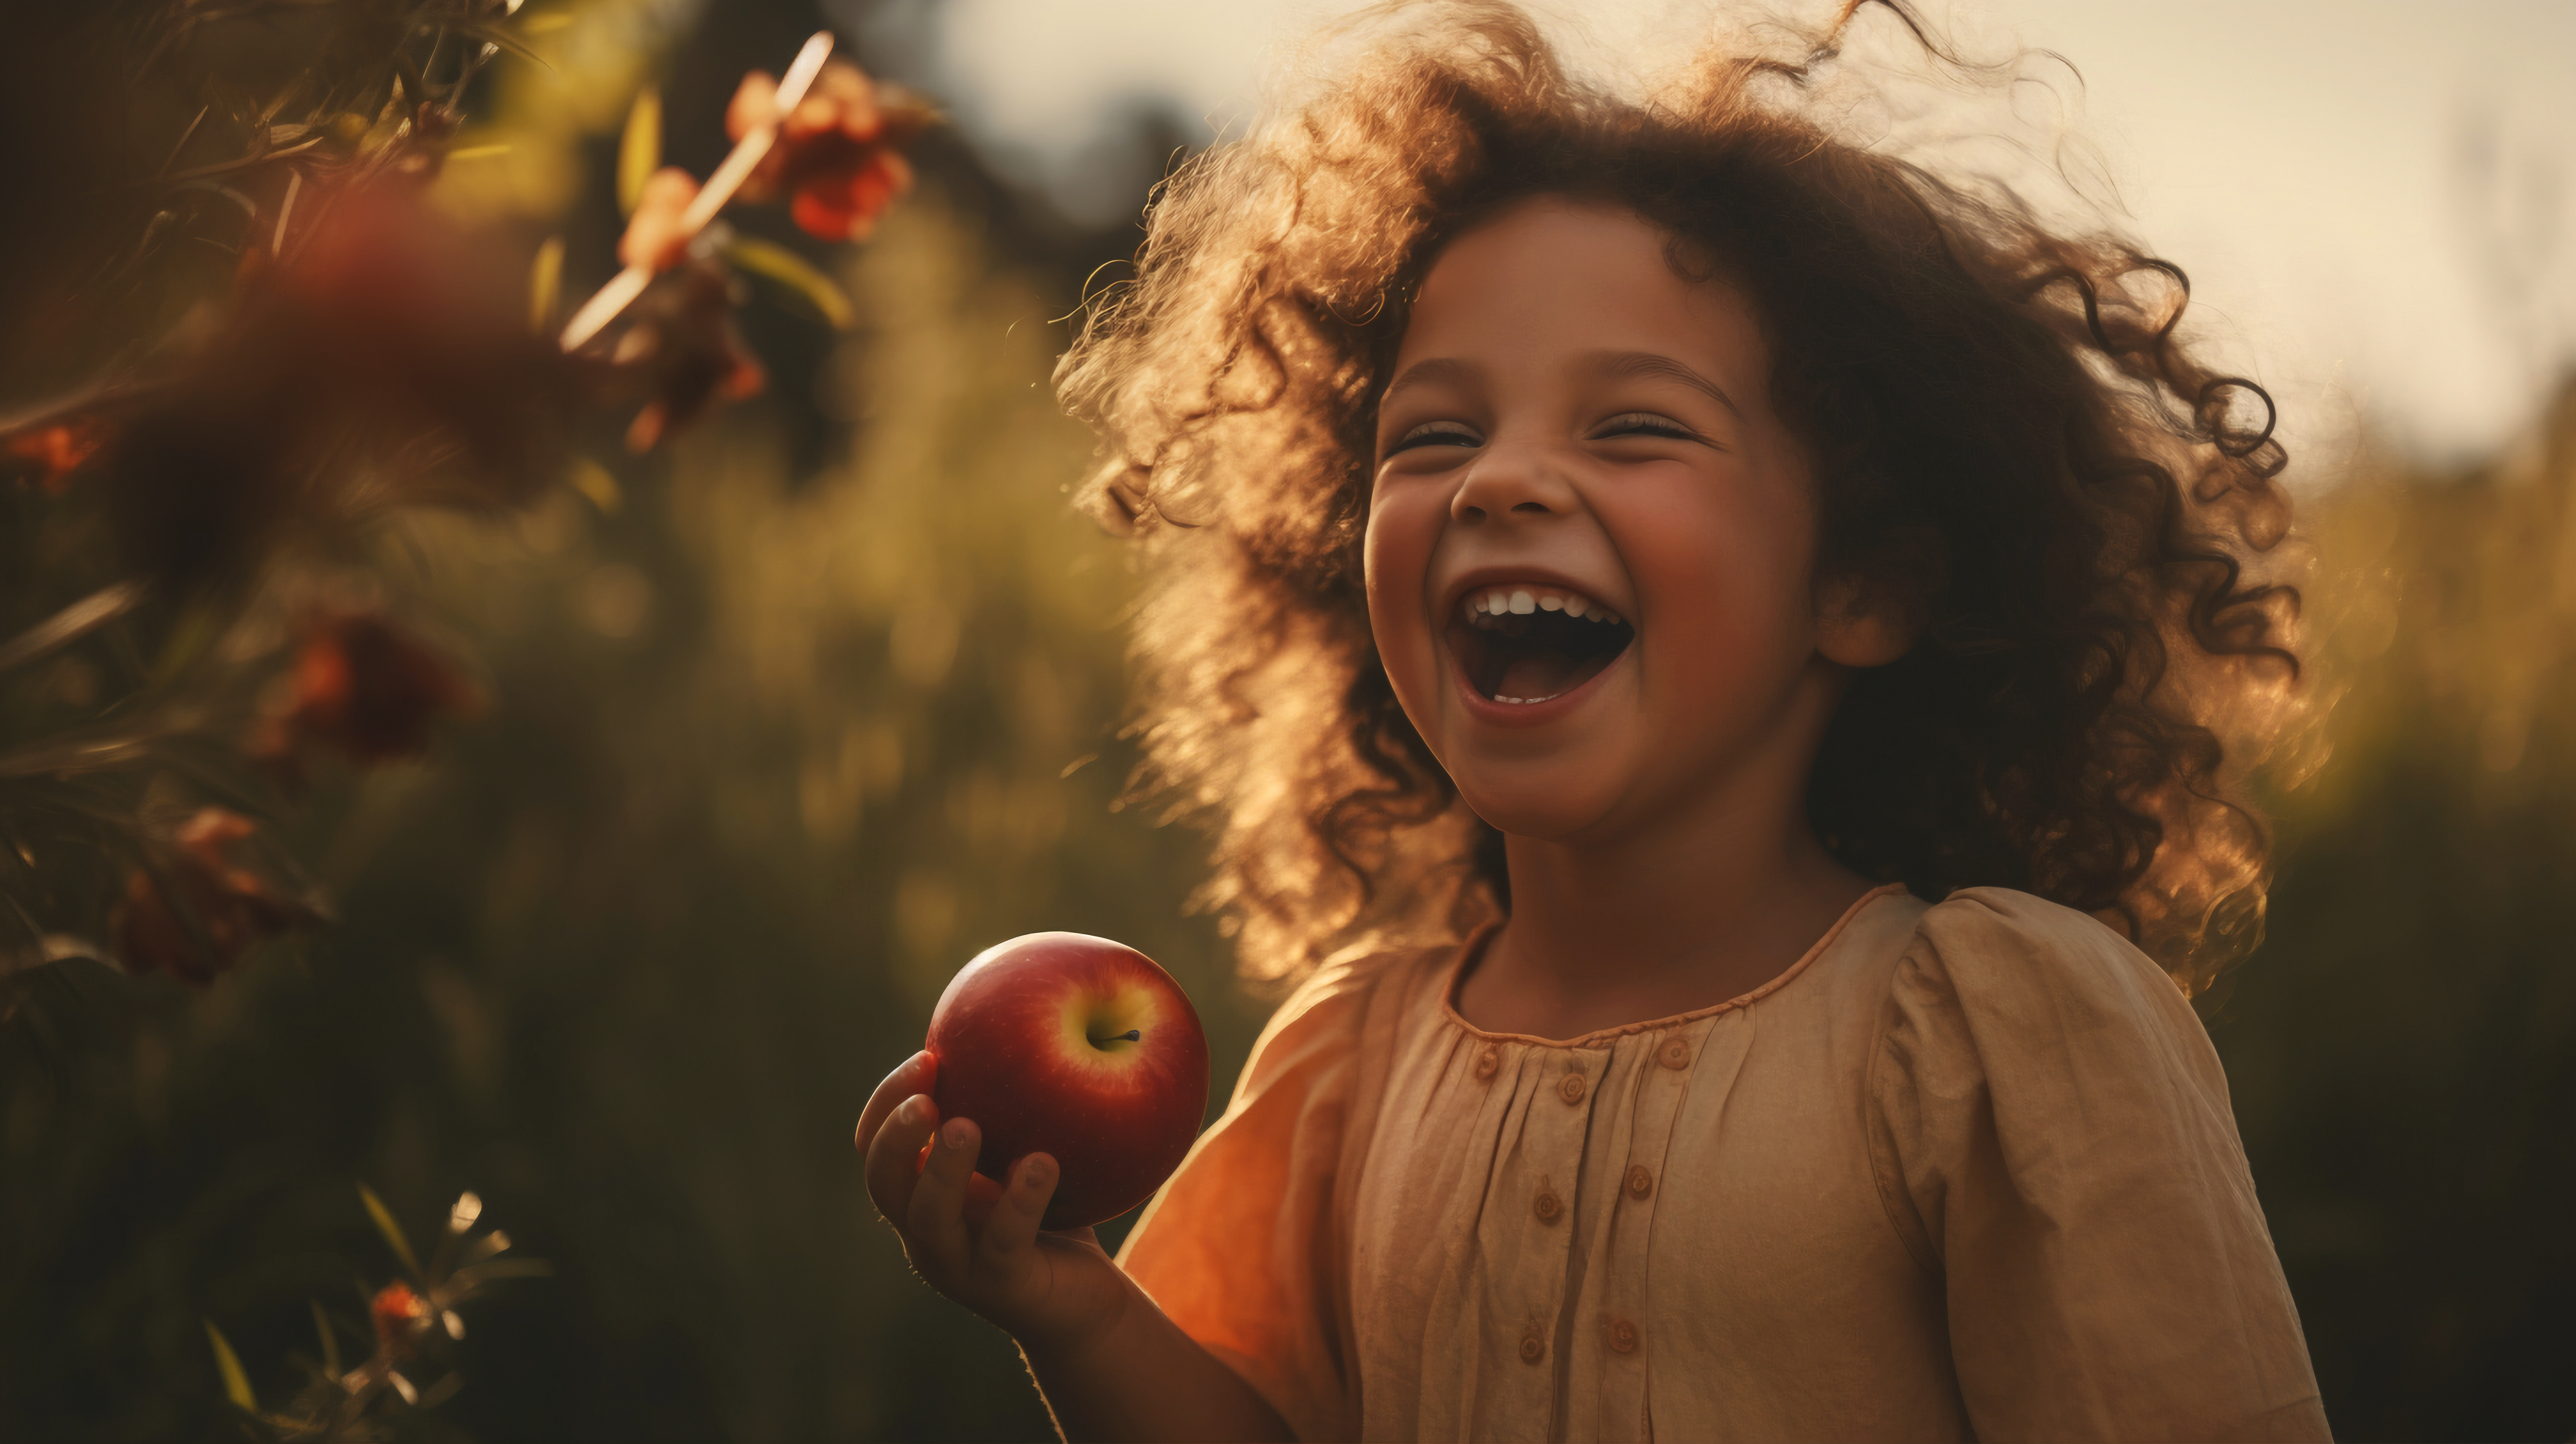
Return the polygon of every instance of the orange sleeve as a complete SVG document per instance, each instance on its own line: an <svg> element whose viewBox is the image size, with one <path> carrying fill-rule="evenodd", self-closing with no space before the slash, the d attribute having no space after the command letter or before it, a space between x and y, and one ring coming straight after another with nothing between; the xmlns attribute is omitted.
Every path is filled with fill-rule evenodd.
<svg viewBox="0 0 2576 1444"><path fill-rule="evenodd" d="M1347 1438L1356 1426L1356 1381L1350 1377L1345 1263L1337 1198L1353 1140L1350 1124L1355 1099L1365 1091L1360 1044L1381 959L1328 965L1279 1008L1256 1043L1224 1115L1198 1142L1147 1208L1120 1251L1119 1263L1185 1332L1241 1374L1304 1439Z"/></svg>

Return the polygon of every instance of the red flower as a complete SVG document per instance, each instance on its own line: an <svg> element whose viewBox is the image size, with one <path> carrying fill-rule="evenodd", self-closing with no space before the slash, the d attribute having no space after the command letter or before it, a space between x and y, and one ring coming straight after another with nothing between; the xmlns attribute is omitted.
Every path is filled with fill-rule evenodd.
<svg viewBox="0 0 2576 1444"><path fill-rule="evenodd" d="M396 1280L374 1294L370 1307L370 1314L382 1351L396 1359L408 1357L414 1350L418 1339L426 1330L431 1311L430 1306L405 1283Z"/></svg>
<svg viewBox="0 0 2576 1444"><path fill-rule="evenodd" d="M95 418L85 418L22 431L7 438L6 453L33 474L34 484L50 495L59 495L67 488L69 477L96 455L104 440L104 429Z"/></svg>
<svg viewBox="0 0 2576 1444"><path fill-rule="evenodd" d="M480 693L454 661L372 614L327 615L311 627L298 650L287 690L265 721L250 751L291 778L300 776L303 759L315 745L331 747L363 766L420 755L428 749L430 725L444 715L469 713L481 705Z"/></svg>
<svg viewBox="0 0 2576 1444"><path fill-rule="evenodd" d="M308 916L306 909L279 897L254 873L235 864L235 850L255 829L249 820L222 808L208 807L195 814L175 835L176 848L162 872L162 879L176 888L197 925L193 930L172 904L151 872L139 869L130 876L114 925L116 954L130 974L164 973L201 987L232 966L254 943L289 931Z"/></svg>
<svg viewBox="0 0 2576 1444"><path fill-rule="evenodd" d="M292 533L337 530L394 506L423 503L491 507L517 505L562 477L564 442L588 369L529 331L519 267L499 244L442 218L406 185L380 179L307 189L296 214L313 218L262 276L244 287L227 321L151 375L97 462L107 518L126 563L176 596L253 575L276 542Z"/></svg>
<svg viewBox="0 0 2576 1444"><path fill-rule="evenodd" d="M680 219L701 189L699 182L684 169L664 166L647 180L617 251L621 263L665 272L685 259L691 235L681 230Z"/></svg>
<svg viewBox="0 0 2576 1444"><path fill-rule="evenodd" d="M913 172L898 148L919 134L933 115L927 104L897 87L877 85L855 66L837 60L826 64L798 106L781 120L777 140L744 185L741 194L754 202L790 194L792 217L800 227L821 240L840 241L864 239L882 213L913 184ZM727 112L727 132L736 140L776 115L776 82L764 71L747 74Z"/></svg>

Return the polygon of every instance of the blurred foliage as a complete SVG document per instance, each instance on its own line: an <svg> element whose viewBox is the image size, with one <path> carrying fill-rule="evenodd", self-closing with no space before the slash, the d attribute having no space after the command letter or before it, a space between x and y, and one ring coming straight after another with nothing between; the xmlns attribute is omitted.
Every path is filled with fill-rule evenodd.
<svg viewBox="0 0 2576 1444"><path fill-rule="evenodd" d="M244 1431L253 1439L295 1444L386 1439L412 1431L395 1410L436 1406L462 1388L462 1376L446 1366L447 1345L466 1336L458 1306L505 1277L544 1277L551 1269L543 1261L504 1256L512 1242L502 1230L473 1234L482 1216L482 1200L471 1190L458 1196L425 1266L402 1227L372 1190L360 1184L359 1201L408 1277L385 1284L368 1298L364 1319L353 1324L310 1299L315 1351L292 1360L307 1381L282 1407L264 1407L246 1369L222 1328L210 1319L204 1324L228 1402L241 1412ZM348 1368L342 1342L347 1333L372 1344L355 1368Z"/></svg>
<svg viewBox="0 0 2576 1444"><path fill-rule="evenodd" d="M0 50L0 120L30 102L62 102L49 130L7 128L22 217L0 249L0 775L0 1022L66 958L99 956L204 982L253 941L288 931L324 910L247 817L274 801L242 754L270 653L329 607L318 563L370 518L406 504L507 506L559 469L574 367L504 308L496 322L473 257L416 208L485 64L515 45L508 0L351 0L331 5L118 3L33 16ZM283 702L265 762L290 772L311 744L416 753L430 716L461 708L471 689L434 651L377 622L364 661L391 656L410 677L414 716L391 719L346 648L319 659L337 670L289 727ZM95 86L68 97L29 72L31 55ZM269 562L292 549L307 566L270 586ZM59 134L64 163L24 162Z"/></svg>
<svg viewBox="0 0 2576 1444"><path fill-rule="evenodd" d="M397 1416L405 1439L1037 1438L1046 1422L1005 1338L921 1288L868 1208L847 1136L864 1096L917 1042L948 971L983 944L1044 927L1119 936L1166 963L1200 1002L1222 1079L1237 1069L1260 1013L1231 986L1214 924L1178 912L1199 871L1199 842L1119 811L1122 559L1062 503L1089 439L1056 411L1045 381L1081 278L1136 237L1082 232L1001 186L950 136L923 142L924 194L832 269L853 323L839 334L756 310L745 318L773 387L650 459L581 463L523 514L407 517L371 537L367 561L469 662L490 706L415 763L322 771L283 842L315 865L341 919L298 943L262 950L203 994L77 962L59 967L66 991L0 1058L0 1435L57 1440L241 1437L203 1321L217 1319L258 1398L287 1398L315 1334L308 1299L365 1318L386 1250L350 1190L369 1179L411 1237L430 1237L467 1187L557 1274L481 1301L453 1353L467 1386L436 1413ZM2267 943L2212 1013L2254 1164L2339 1431L2361 1438L2576 1436L2576 1251L2564 1229L2576 1137L2576 406L2563 406L2532 447L2469 475L2374 468L2310 499L2322 765L2272 801L2284 857ZM795 0L534 0L522 18L551 67L508 66L435 193L449 211L564 236L562 293L578 297L609 273L619 132L642 85L658 82L672 158L703 172L722 148L717 118L745 68L778 66L814 21Z"/></svg>
<svg viewBox="0 0 2576 1444"><path fill-rule="evenodd" d="M2564 1225L2576 1187L2576 385L2520 447L2486 468L2449 477L2371 465L2308 507L2319 556L2317 685L2332 701L2315 776L2274 802L2283 860L2266 942L2212 1018L2256 1175L2338 1433L2361 1438L2567 1438L2576 1435L2576 1241Z"/></svg>
<svg viewBox="0 0 2576 1444"><path fill-rule="evenodd" d="M494 709L433 762L346 778L314 806L298 850L319 859L345 920L292 958L249 964L198 1003L138 1016L78 1083L52 1093L13 1077L0 1227L9 1236L0 1413L47 1439L164 1437L216 1430L223 1397L195 1319L219 1316L264 1398L284 1383L260 1371L311 1334L304 1296L343 1297L366 1242L342 1203L352 1176L401 1201L477 1186L559 1278L486 1301L458 1352L468 1385L437 1417L480 1438L1024 1437L1045 1427L1005 1339L918 1288L867 1207L847 1133L868 1090L914 1046L947 973L978 946L1057 926L1126 938L1170 966L1200 999L1225 1071L1238 1065L1256 1017L1233 1001L1213 926L1177 915L1195 844L1110 810L1126 766L1114 741L1124 580L1111 544L1062 505L1088 439L1051 404L1048 306L933 203L897 213L842 279L860 314L834 374L863 404L846 458L818 477L792 478L759 406L683 442L668 468L633 468L612 514L568 490L521 520L413 519L387 558L466 641L491 679Z"/></svg>
<svg viewBox="0 0 2576 1444"><path fill-rule="evenodd" d="M391 1417L401 1437L825 1436L881 1427L905 1408L972 1427L939 1393L879 1398L896 1374L841 1362L911 1355L910 1380L976 1379L1008 1346L925 1299L918 1325L871 1304L905 1294L898 1258L857 1225L847 1131L859 1098L912 1045L956 946L1045 925L1087 926L1142 942L1218 998L1211 937L1128 880L1173 872L1174 843L1144 828L1102 833L1122 764L1079 770L1107 741L1118 690L1117 577L1052 489L1086 444L1039 388L1052 348L1036 296L983 259L973 229L927 214L850 278L847 345L811 327L786 349L790 394L667 459L574 462L521 513L395 514L240 580L264 593L243 629L201 628L191 654L228 664L276 652L295 606L372 610L394 595L477 674L427 691L498 699L486 722L432 760L359 772L318 757L304 802L259 835L314 860L343 921L308 947L269 945L200 996L51 947L0 1054L0 1418L11 1438L239 1437L241 1400L299 1399L319 1299L376 1324L427 1317L370 1284L382 1262L347 1203L352 1179L373 1179L400 1215L477 1184L568 1276L476 1318L458 1408ZM490 180L575 173L696 5L596 0L518 17L557 48L551 68L518 67L436 193L449 213L519 226L582 289L604 276L615 213L588 190L487 195ZM227 813L186 822L182 905L245 946L273 928L262 883L231 854L251 827ZM93 495L50 450L6 490L13 579L34 597ZM150 662L150 658L53 654L15 701L113 711ZM702 45L674 151L722 149L714 116L743 70L791 55L802 30L739 64ZM308 684L354 654L342 636L326 656L304 647L277 722L345 744L348 720ZM253 59L300 66L260 24L322 17L314 7L259 3L222 11ZM822 476L787 455L823 431L813 397L827 364L842 459ZM842 296L780 242L735 238L805 299ZM205 746L238 773L251 699L229 696ZM293 177L241 207L251 235L284 234ZM1017 1388L985 1400L996 1430L1024 1432L1036 1404ZM1218 1013L1214 1031L1239 1056L1249 1017ZM423 300L386 276L358 300ZM338 749L372 765L418 748L405 746ZM444 1276L417 1279L445 1329ZM132 604L112 590L91 610L111 622ZM32 375L78 374L73 358L51 356Z"/></svg>

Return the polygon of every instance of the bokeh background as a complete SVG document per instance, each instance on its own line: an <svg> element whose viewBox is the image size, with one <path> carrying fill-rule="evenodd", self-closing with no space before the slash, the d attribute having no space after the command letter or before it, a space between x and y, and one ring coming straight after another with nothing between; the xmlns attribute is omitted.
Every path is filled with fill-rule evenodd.
<svg viewBox="0 0 2576 1444"><path fill-rule="evenodd" d="M604 279L617 230L612 152L638 86L661 87L673 160L710 170L734 81L831 23L867 68L935 94L955 119L916 149L923 184L866 246L832 256L858 317L840 333L778 306L746 313L772 385L648 460L610 456L521 517L406 521L384 557L496 699L420 764L324 778L293 839L337 899L336 926L260 956L201 995L89 969L72 1030L0 1061L0 1435L47 1440L238 1437L199 1321L219 1319L265 1392L285 1389L316 1298L387 1272L351 1185L365 1180L422 1234L464 1188L557 1276L515 1284L472 1311L458 1396L402 1426L420 1439L1033 1439L1048 1427L1005 1338L922 1289L868 1209L847 1134L861 1100L916 1043L946 976L980 946L1041 927L1107 933L1144 947L1191 988L1230 1078L1264 1011L1232 985L1217 921L1187 914L1199 840L1120 805L1123 557L1064 501L1089 447L1046 385L1086 282L1135 248L1145 194L1179 155L1241 130L1324 6L978 0L532 0L552 66L496 69L483 134L441 181L443 204L567 243L575 294ZM2192 270L2208 332L2283 396L2307 536L2320 735L2266 798L2282 841L2269 942L2205 1007L2337 1430L2353 1438L2576 1438L2576 720L2576 10L2545 4L1962 4L1926 9L1971 42L2055 47L2085 79L2059 86L2139 232ZM1692 5L1586 6L1568 33L1605 68L1688 31Z"/></svg>

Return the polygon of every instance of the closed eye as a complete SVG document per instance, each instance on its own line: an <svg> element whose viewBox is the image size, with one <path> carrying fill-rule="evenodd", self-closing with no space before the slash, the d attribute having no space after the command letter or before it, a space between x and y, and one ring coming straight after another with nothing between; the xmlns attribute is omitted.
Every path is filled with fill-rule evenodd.
<svg viewBox="0 0 2576 1444"><path fill-rule="evenodd" d="M1388 455L1428 446L1476 447L1483 443L1481 435L1460 423L1435 421L1421 424L1408 431L1388 447Z"/></svg>
<svg viewBox="0 0 2576 1444"><path fill-rule="evenodd" d="M1631 412L1610 417L1594 429L1591 439L1598 440L1624 436L1657 436L1696 441L1707 440L1697 432L1667 417L1655 413Z"/></svg>

